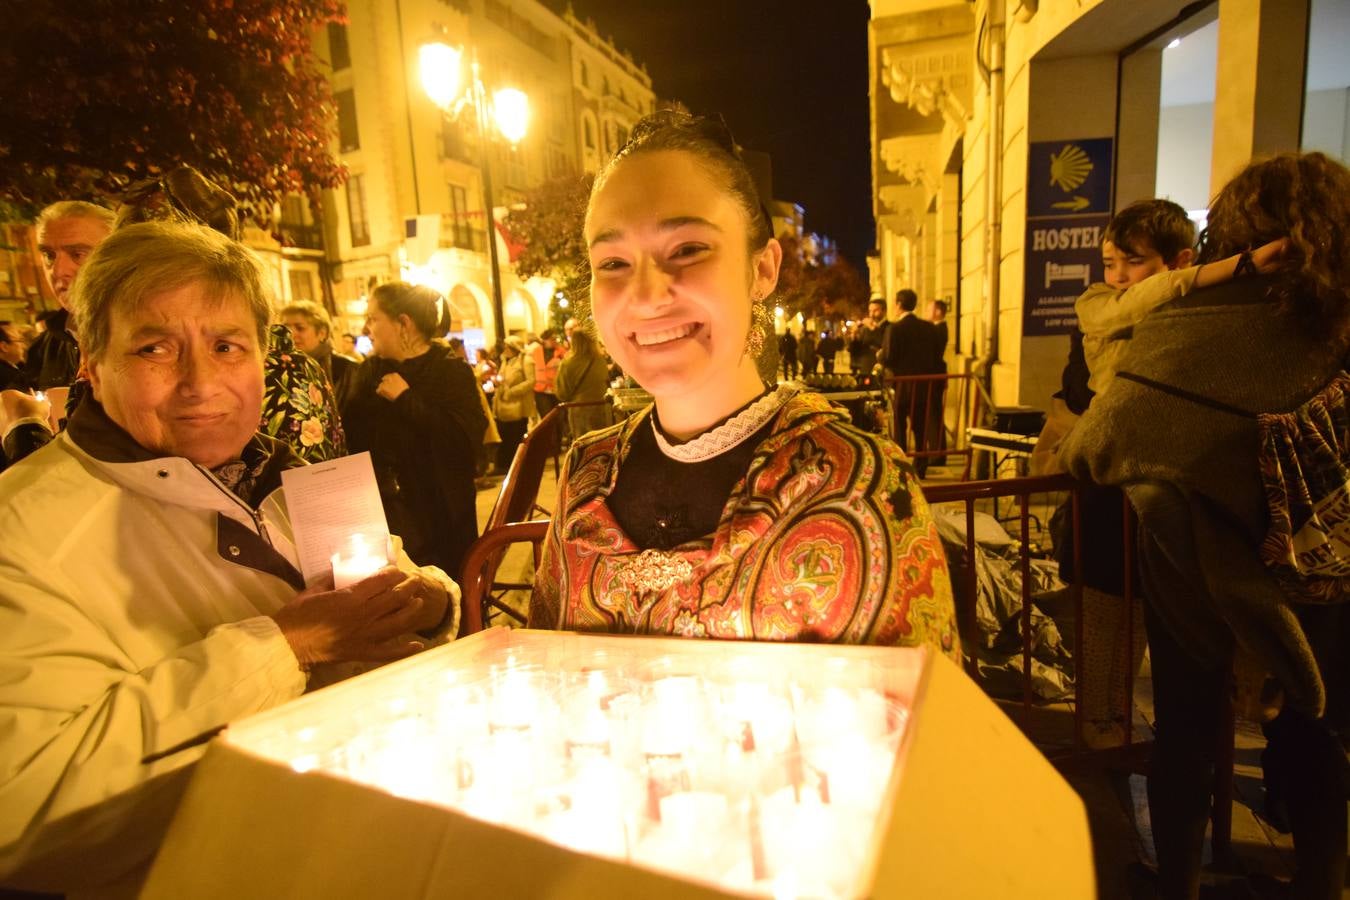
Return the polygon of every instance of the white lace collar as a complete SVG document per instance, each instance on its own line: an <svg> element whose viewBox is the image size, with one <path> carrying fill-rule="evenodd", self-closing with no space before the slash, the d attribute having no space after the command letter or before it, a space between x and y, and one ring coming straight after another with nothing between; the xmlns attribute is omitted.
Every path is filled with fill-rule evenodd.
<svg viewBox="0 0 1350 900"><path fill-rule="evenodd" d="M691 463L706 461L737 447L766 424L799 389L795 386L786 384L766 394L726 421L685 443L673 444L667 439L658 425L654 408L649 417L657 445L665 456L678 462Z"/></svg>

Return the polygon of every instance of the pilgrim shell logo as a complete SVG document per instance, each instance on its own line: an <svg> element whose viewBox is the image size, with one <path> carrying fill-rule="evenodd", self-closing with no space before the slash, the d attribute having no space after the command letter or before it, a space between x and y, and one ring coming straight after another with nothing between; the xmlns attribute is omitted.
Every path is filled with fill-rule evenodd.
<svg viewBox="0 0 1350 900"><path fill-rule="evenodd" d="M1093 163L1086 153L1076 145L1066 144L1058 154L1052 154L1050 160L1050 183L1067 193L1076 189L1083 184L1093 169Z"/></svg>

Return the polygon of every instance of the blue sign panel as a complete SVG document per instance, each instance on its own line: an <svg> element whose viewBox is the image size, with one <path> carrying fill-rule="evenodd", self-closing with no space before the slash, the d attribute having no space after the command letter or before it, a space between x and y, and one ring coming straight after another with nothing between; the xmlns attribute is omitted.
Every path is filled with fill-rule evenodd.
<svg viewBox="0 0 1350 900"><path fill-rule="evenodd" d="M1078 328L1073 304L1089 285L1105 279L1100 248L1101 237L1110 218L1109 213L1040 219L1028 222L1026 247L1024 253L1026 277L1023 336L1068 335Z"/></svg>
<svg viewBox="0 0 1350 900"><path fill-rule="evenodd" d="M1102 232L1110 220L1113 138L1031 143L1029 147L1023 321L1023 336L1068 335L1078 328L1073 304L1089 285L1104 279L1100 248Z"/></svg>
<svg viewBox="0 0 1350 900"><path fill-rule="evenodd" d="M1090 213L1111 213L1111 199L1113 138L1097 138L1085 140L1030 143L1028 161L1027 212L1028 218Z"/></svg>

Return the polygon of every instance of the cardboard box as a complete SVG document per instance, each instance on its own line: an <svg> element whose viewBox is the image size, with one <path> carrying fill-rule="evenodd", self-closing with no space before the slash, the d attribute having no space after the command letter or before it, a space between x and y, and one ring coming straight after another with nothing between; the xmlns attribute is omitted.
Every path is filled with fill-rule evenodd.
<svg viewBox="0 0 1350 900"><path fill-rule="evenodd" d="M791 681L793 692L833 689L879 692L908 715L889 776L881 778L874 821L836 846L855 848L860 862L845 893L858 897L1087 899L1096 895L1087 818L1081 801L1038 751L954 663L921 649L737 643L494 629L326 689L233 726L211 746L196 772L144 890L146 898L428 898L432 897L683 898L746 896L748 882L712 883L701 866L668 872L568 849L534 834L480 820L454 808L388 792L344 778L320 760L374 760L351 749L371 736L371 717L392 710L412 713L449 697L447 685L471 686L519 669L562 679L570 673L620 672L647 686L705 678L725 694L728 678L774 689ZM384 745L395 749L383 775L397 782L408 754L438 754L432 739L411 737ZM780 875L769 891L760 880L759 894L788 894L799 884ZM563 728L579 728L574 716L555 720ZM422 777L405 794L430 790ZM659 806L668 828L676 826L668 808ZM758 852L754 870L763 876L764 853ZM783 825L754 818L755 828ZM467 725L450 740L467 739Z"/></svg>

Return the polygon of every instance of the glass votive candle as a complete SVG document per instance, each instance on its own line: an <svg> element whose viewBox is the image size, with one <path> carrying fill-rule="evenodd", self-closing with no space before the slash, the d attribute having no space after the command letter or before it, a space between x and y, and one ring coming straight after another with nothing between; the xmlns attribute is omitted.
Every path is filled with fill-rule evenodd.
<svg viewBox="0 0 1350 900"><path fill-rule="evenodd" d="M330 558L335 589L343 589L375 574L390 564L393 555L390 536L385 532L379 531L354 532L346 541L339 545Z"/></svg>

